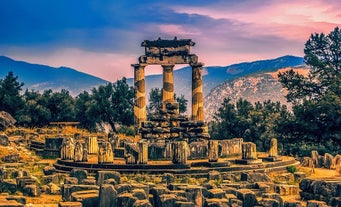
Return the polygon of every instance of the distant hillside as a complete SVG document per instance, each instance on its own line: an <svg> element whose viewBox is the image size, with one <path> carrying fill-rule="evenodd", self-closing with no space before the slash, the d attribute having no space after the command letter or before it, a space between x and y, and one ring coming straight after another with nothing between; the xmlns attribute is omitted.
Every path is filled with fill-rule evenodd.
<svg viewBox="0 0 341 207"><path fill-rule="evenodd" d="M85 90L91 90L93 87L108 83L105 80L77 71L71 68L63 67L56 68L48 66L36 64L33 64L21 61L17 61L4 56L0 56L0 79L3 79L11 70L19 78L19 82L23 82L25 84L23 88L25 89L27 88L37 90L41 92L47 89L51 89L54 91L60 91L61 89L65 89L69 91L71 95L77 95Z"/></svg>
<svg viewBox="0 0 341 207"><path fill-rule="evenodd" d="M277 78L278 72L283 72L283 71L291 69L291 67L287 68L280 69L274 72L262 72L246 76L235 78L231 80L225 82L219 85L212 90L205 98L205 106L206 120L208 121L212 120L213 116L220 107L223 102L224 98L230 98L233 104L240 98L246 99L248 101L252 103L258 102L263 102L267 100L270 100L274 102L278 101L282 104L286 104L290 110L291 108L291 104L287 102L285 97L285 92ZM303 75L307 75L309 70L305 65L300 67L294 67L293 69Z"/></svg>
<svg viewBox="0 0 341 207"><path fill-rule="evenodd" d="M225 81L235 78L261 72L270 72L275 71L281 68L292 67L299 66L304 64L302 57L288 56L284 56L275 59L241 63L228 66L214 66L204 67L203 74L204 92L204 96L207 96L213 88L214 88ZM191 78L192 74L191 71L191 67L188 66L174 71L174 81L175 93L179 95L182 94L191 102ZM148 97L151 88L162 88L162 74L157 75L146 76L146 91ZM133 84L133 79L128 79L129 84ZM148 67L145 69L148 70Z"/></svg>

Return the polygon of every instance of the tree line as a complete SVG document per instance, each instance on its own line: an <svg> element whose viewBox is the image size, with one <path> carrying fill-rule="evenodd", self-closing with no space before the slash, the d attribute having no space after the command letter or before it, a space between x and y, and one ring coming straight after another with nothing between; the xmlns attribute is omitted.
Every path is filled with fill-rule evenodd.
<svg viewBox="0 0 341 207"><path fill-rule="evenodd" d="M209 126L211 138L216 139L225 139L241 137L246 141L251 141L256 143L259 150L266 150L270 139L277 138L281 149L284 154L301 155L307 155L312 149L321 152L341 153L341 30L337 27L327 35L323 33L312 34L304 46L304 61L310 68L309 76L304 76L292 70L281 73L277 76L283 87L287 92L286 99L293 104L292 110L288 110L286 106L276 102L269 101L253 103L240 99L234 103L226 97ZM47 90L42 93L32 90L27 90L21 95L23 83L18 82L18 78L10 71L5 78L0 80L0 110L8 112L16 119L18 125L28 127L39 127L46 126L53 121L80 121L80 127L93 131L98 130L102 123L108 123L115 133L117 124L128 126L133 125L133 109L134 89L127 84L126 78L92 89L90 93L85 91L74 98L65 89L58 92ZM149 103L147 107L147 113L150 117L162 108L162 90L155 88L149 92ZM185 112L187 108L187 101L183 95L175 96L175 100L179 102L180 112Z"/></svg>

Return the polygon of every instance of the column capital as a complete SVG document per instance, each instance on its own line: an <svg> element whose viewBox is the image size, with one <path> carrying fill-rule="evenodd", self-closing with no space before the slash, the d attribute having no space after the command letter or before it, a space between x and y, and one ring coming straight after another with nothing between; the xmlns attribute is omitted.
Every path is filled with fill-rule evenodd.
<svg viewBox="0 0 341 207"><path fill-rule="evenodd" d="M139 63L135 63L137 64L131 64L131 67L137 68L141 67L145 67L149 64Z"/></svg>

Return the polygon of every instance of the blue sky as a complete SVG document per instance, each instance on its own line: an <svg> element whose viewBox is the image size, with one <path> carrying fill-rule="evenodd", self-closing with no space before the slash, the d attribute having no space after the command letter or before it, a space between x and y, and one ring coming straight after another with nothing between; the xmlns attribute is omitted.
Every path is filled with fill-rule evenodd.
<svg viewBox="0 0 341 207"><path fill-rule="evenodd" d="M303 56L304 44L309 37L311 33L328 33L337 26L341 27L341 1L337 0L240 0L236 1L200 0L145 1L125 0L98 1L76 0L2 0L0 4L0 55L5 55L15 59L55 66L67 66L112 81L125 77L133 77L133 72L130 64L137 63L137 59L144 51L140 44L145 39L153 40L159 37L163 39L172 39L176 36L181 39L191 39L197 44L190 50L199 56L199 60L207 66L220 65L227 65L241 62L275 58L287 54ZM161 67L147 67L146 73L149 74L161 72Z"/></svg>

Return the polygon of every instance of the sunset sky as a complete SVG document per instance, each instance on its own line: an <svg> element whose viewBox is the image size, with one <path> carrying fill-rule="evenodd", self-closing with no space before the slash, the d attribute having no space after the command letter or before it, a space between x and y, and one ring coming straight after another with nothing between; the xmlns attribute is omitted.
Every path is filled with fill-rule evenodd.
<svg viewBox="0 0 341 207"><path fill-rule="evenodd" d="M192 39L196 44L190 51L198 55L199 61L204 62L206 66L227 65L235 63L265 59L270 59L285 55L303 56L304 45L311 33L329 33L337 26L341 27L341 0L335 0L205 0L174 0L170 1L154 0L147 1L135 0L53 0L1 0L0 5L0 54L19 60L35 63L44 64L56 67L65 66L100 77L110 81L114 81L124 76L133 77L133 70L130 65L137 62L137 58L144 53L141 43L144 39L154 40L160 37L164 39L173 39L175 35L179 39ZM161 73L161 67L147 67L146 74Z"/></svg>

